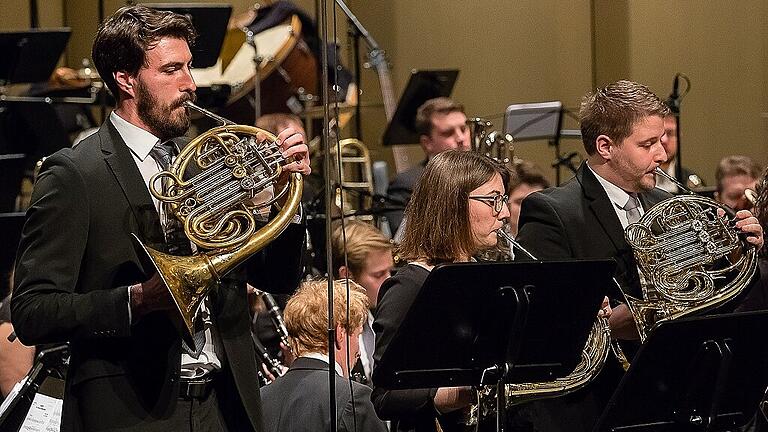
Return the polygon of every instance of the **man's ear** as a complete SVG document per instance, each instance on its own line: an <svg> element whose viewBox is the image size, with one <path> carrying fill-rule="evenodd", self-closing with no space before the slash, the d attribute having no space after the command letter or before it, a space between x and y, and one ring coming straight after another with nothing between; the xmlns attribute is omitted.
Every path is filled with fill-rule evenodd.
<svg viewBox="0 0 768 432"><path fill-rule="evenodd" d="M607 160L611 160L612 156L611 152L612 148L611 147L616 145L612 139L606 135L599 135L596 139L595 146L596 144L596 153L600 155L603 159Z"/></svg>
<svg viewBox="0 0 768 432"><path fill-rule="evenodd" d="M433 149L432 141L430 137L427 135L420 135L420 144L425 154L428 156L432 155Z"/></svg>
<svg viewBox="0 0 768 432"><path fill-rule="evenodd" d="M135 97L135 88L136 78L124 71L115 71L114 76L115 80L119 89L132 97ZM116 94L115 97L119 97Z"/></svg>
<svg viewBox="0 0 768 432"><path fill-rule="evenodd" d="M339 277L340 278L342 279L347 278L352 278L351 272L349 272L348 268L345 266L340 266L338 271Z"/></svg>
<svg viewBox="0 0 768 432"><path fill-rule="evenodd" d="M347 334L345 328L341 325L337 325L335 335L335 347L337 351L341 349L346 346L346 336Z"/></svg>

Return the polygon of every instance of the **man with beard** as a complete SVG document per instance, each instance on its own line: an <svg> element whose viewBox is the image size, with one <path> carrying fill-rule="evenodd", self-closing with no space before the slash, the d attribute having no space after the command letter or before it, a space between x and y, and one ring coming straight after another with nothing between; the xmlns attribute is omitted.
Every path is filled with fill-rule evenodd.
<svg viewBox="0 0 768 432"><path fill-rule="evenodd" d="M634 82L622 80L598 89L584 98L579 114L583 144L588 155L573 179L560 186L531 194L522 203L517 240L536 257L541 260L614 258L617 263L615 277L622 291L634 296L642 296L636 261L631 248L625 239L624 232L629 223L636 222L646 210L671 195L657 188L654 171L667 157L662 142L665 133L664 118L669 112L668 108L648 87ZM529 408L538 431L590 431L615 388L622 373L616 360L609 358L600 375L584 389L562 398L539 402ZM632 316L625 304L623 295L617 287L608 293L613 308L609 321L612 338L635 340L638 336ZM739 211L736 227L749 235L748 240L759 249L762 245L762 228L749 211Z"/></svg>
<svg viewBox="0 0 768 432"><path fill-rule="evenodd" d="M181 342L173 299L153 267L136 250L130 235L134 233L151 248L181 253L192 248L186 238L173 242L179 232L168 210L150 196L148 185L150 177L165 167L185 140L177 138L189 127L189 115L182 103L194 99L195 85L190 74L191 54L189 47L195 32L188 18L139 6L122 7L99 28L91 54L102 77L118 103L99 131L74 148L61 150L47 159L38 178L19 248L15 294L11 310L19 339L28 344L70 342L71 358L65 388L61 430L138 430L142 431L261 430L261 414L257 380L258 365L250 336L245 281L268 291L288 291L299 282L303 227L294 223L274 242L227 275L209 292L198 314L194 347ZM303 137L290 127L277 136L284 157L295 162L285 165L284 174L310 172L308 153Z"/></svg>

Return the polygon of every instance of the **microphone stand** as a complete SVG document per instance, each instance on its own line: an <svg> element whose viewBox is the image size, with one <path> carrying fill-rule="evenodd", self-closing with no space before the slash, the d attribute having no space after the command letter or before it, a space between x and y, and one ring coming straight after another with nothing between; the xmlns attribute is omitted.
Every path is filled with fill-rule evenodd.
<svg viewBox="0 0 768 432"><path fill-rule="evenodd" d="M675 176L679 182L684 183L687 181L684 177L682 166L681 145L680 107L682 96L679 92L679 81L682 76L688 83L688 88L690 88L690 84L686 76L678 72L673 79L673 89L668 99L667 104L675 118L676 126L676 138L677 146L675 164Z"/></svg>

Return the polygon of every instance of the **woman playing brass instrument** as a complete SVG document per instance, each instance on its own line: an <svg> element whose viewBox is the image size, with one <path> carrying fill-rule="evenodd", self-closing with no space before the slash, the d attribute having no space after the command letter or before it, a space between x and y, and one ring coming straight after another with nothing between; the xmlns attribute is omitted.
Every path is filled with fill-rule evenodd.
<svg viewBox="0 0 768 432"><path fill-rule="evenodd" d="M470 261L477 252L495 246L497 241L496 230L502 227L504 219L509 216L504 177L508 175L504 167L490 159L475 153L448 151L435 156L429 161L406 209L407 223L399 254L408 264L382 285L373 329L376 333L375 362L381 359L416 295L433 267L438 264ZM441 424L447 432L460 416L458 411L471 403L474 392L469 388L442 388L407 390L389 390L374 386L372 400L379 416L386 420L393 420L393 431L436 431L435 418L442 417Z"/></svg>

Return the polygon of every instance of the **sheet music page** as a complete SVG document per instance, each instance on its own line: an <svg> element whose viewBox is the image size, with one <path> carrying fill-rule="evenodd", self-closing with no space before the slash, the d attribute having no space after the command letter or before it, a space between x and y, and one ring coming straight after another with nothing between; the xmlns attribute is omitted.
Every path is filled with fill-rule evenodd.
<svg viewBox="0 0 768 432"><path fill-rule="evenodd" d="M20 429L20 432L59 432L63 400L38 393L37 392L34 399L31 407Z"/></svg>

